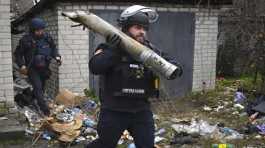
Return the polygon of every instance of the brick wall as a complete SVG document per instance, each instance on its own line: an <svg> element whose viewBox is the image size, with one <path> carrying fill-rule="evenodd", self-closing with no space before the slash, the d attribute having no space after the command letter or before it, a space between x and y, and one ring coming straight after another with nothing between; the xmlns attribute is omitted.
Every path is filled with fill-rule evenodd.
<svg viewBox="0 0 265 148"><path fill-rule="evenodd" d="M43 12L37 16L41 18L44 20L45 20L47 26L46 31L47 32L53 37L54 41L57 46L59 54L62 54L62 52L58 46L58 19L56 11L56 9L47 9ZM52 97L56 95L59 87L58 84L59 79L58 78L59 69L60 69L54 60L53 60L51 64L50 65L50 69L52 70L52 74L50 78L46 83L46 91L49 97Z"/></svg>
<svg viewBox="0 0 265 148"><path fill-rule="evenodd" d="M82 27L77 27L73 28L71 27L74 23L65 17L61 16L61 11L70 11L83 9L87 10L86 5L59 4L58 9L58 40L60 52L63 58L63 63L59 71L59 84L60 88L67 88L75 92L82 93L84 88L89 88L89 73L88 69L89 51L89 35L87 30L82 30Z"/></svg>
<svg viewBox="0 0 265 148"><path fill-rule="evenodd" d="M10 0L0 0L0 87L0 102L5 102L8 107L12 107L14 105L13 101L14 97L13 88L13 84L12 65L11 46L11 39L10 18Z"/></svg>
<svg viewBox="0 0 265 148"><path fill-rule="evenodd" d="M201 90L205 87L207 89L212 89L215 87L216 67L217 45L218 23L218 11L213 10L209 12L209 10L203 10L203 11L196 13L196 27L195 38L194 59L193 86L193 90Z"/></svg>

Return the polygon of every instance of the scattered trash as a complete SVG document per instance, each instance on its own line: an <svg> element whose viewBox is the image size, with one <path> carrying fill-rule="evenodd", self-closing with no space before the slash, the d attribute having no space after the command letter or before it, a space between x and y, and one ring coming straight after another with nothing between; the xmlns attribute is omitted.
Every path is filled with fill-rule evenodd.
<svg viewBox="0 0 265 148"><path fill-rule="evenodd" d="M0 120L8 120L8 118L6 117L0 117Z"/></svg>
<svg viewBox="0 0 265 148"><path fill-rule="evenodd" d="M24 106L28 106L32 104L33 96L32 98L33 94L32 89L29 87L25 88L24 88L19 91L16 91L15 95L14 100L19 107L23 108Z"/></svg>
<svg viewBox="0 0 265 148"><path fill-rule="evenodd" d="M223 101L223 104L226 106L230 104L231 103L227 101Z"/></svg>
<svg viewBox="0 0 265 148"><path fill-rule="evenodd" d="M255 112L265 113L265 101L263 102L262 102L252 108L252 110L257 111Z"/></svg>
<svg viewBox="0 0 265 148"><path fill-rule="evenodd" d="M263 137L260 135L256 135L255 138L257 139L261 139Z"/></svg>
<svg viewBox="0 0 265 148"><path fill-rule="evenodd" d="M176 144L180 145L187 144L191 144L196 142L196 138L200 138L199 137L198 135L194 136L196 135L193 136L190 134L183 132L179 132L181 133L175 133L173 141L170 142L170 145L176 145Z"/></svg>
<svg viewBox="0 0 265 148"><path fill-rule="evenodd" d="M252 122L256 119L259 114L259 112L256 112L249 117L249 121Z"/></svg>
<svg viewBox="0 0 265 148"><path fill-rule="evenodd" d="M59 104L63 105L67 107L71 107L76 106L81 104L81 101L85 100L84 99L84 97L79 96L79 95L72 92L66 89L62 89L62 91L61 89L55 99L55 101L58 105Z"/></svg>
<svg viewBox="0 0 265 148"><path fill-rule="evenodd" d="M212 126L210 125L205 121L201 120L198 122L194 119L193 118L190 125L177 124L173 124L171 127L177 132L185 132L190 134L195 133L199 133L201 135L207 135L213 133L217 128L217 126L216 125Z"/></svg>
<svg viewBox="0 0 265 148"><path fill-rule="evenodd" d="M241 131L243 131L240 133L249 134L258 133L259 129L254 125L250 123L249 122L246 126L242 127Z"/></svg>
<svg viewBox="0 0 265 148"><path fill-rule="evenodd" d="M49 141L54 139L66 143L74 142L78 143L85 140L93 140L97 135L97 130L93 129L96 125L96 123L93 119L88 117L83 111L82 107L79 106L82 102L83 97L77 95L67 90L62 90L57 96L55 101L50 101L48 105L51 110L51 116L44 118L42 118L36 113L28 107L23 107L23 112L27 119L30 126L25 131L26 135L33 135L37 132L42 134L39 134L42 138ZM96 106L93 101L85 101L90 103L89 107L95 109Z"/></svg>
<svg viewBox="0 0 265 148"><path fill-rule="evenodd" d="M166 138L158 136L156 136L154 141L156 142L154 143L158 143L166 139Z"/></svg>
<svg viewBox="0 0 265 148"><path fill-rule="evenodd" d="M25 131L26 135L36 135L36 133L41 133L40 138L50 141L53 140L58 140L64 143L79 143L83 141L88 142L94 140L98 137L96 129L96 119L95 112L98 108L98 106L94 101L78 95L67 90L62 90L57 96L54 102L52 101L48 104L51 109L51 116L47 118L43 119L39 115L29 108L25 107L23 111L30 125ZM171 118L166 120L158 115L153 114L156 124L155 143L161 145L161 147L170 147L173 145L180 145L197 143L200 137L208 138L209 137L218 140L242 139L244 135L239 133L249 134L250 132L265 135L265 123L265 118L260 120L259 124L251 124L241 129L240 133L233 129L215 124L210 124L206 121L201 119L199 114L191 116L194 118L187 117L179 118ZM237 114L241 117L247 115L247 112L240 113L244 108L244 106L238 103L233 105L234 108L231 108L233 100L218 101L215 107L204 105L203 111L228 112L231 114ZM136 146L133 142L133 138L128 131L124 131L117 144L130 148L135 148ZM257 121L257 116L261 114L260 112L256 112L250 117L254 117L252 121ZM171 146L165 145L164 141L170 142ZM3 116L0 120L6 120ZM168 130L169 126L174 130ZM235 111L234 107L240 109ZM170 141L168 135L172 136ZM160 146L156 145L157 148Z"/></svg>
<svg viewBox="0 0 265 148"><path fill-rule="evenodd" d="M27 81L27 77L23 75L19 72L19 66L17 64L13 64L13 68L14 72L13 70L14 82L14 88L15 94L16 94L30 87L32 87Z"/></svg>
<svg viewBox="0 0 265 148"><path fill-rule="evenodd" d="M214 109L214 111L219 112L222 108L223 110L224 106L220 106L222 105L218 106L218 107Z"/></svg>
<svg viewBox="0 0 265 148"><path fill-rule="evenodd" d="M180 119L174 118L173 117L170 121L174 123L189 123L191 120L187 118Z"/></svg>
<svg viewBox="0 0 265 148"><path fill-rule="evenodd" d="M227 127L220 127L220 131L226 135L225 139L230 139L228 140L235 139L243 139L243 135L232 129Z"/></svg>
<svg viewBox="0 0 265 148"><path fill-rule="evenodd" d="M263 135L265 135L265 124L263 124L255 126L259 129L259 133Z"/></svg>
<svg viewBox="0 0 265 148"><path fill-rule="evenodd" d="M234 148L234 145L230 144L212 144L211 148Z"/></svg>
<svg viewBox="0 0 265 148"><path fill-rule="evenodd" d="M122 134L121 139L131 140L132 141L133 140L132 135L131 137L129 133L126 129L123 133L123 136Z"/></svg>
<svg viewBox="0 0 265 148"><path fill-rule="evenodd" d="M38 114L32 111L32 110L28 108L26 109L25 110L24 115L25 115L28 121L30 126L35 126L35 125L40 123L41 121L41 119Z"/></svg>
<svg viewBox="0 0 265 148"><path fill-rule="evenodd" d="M82 124L82 120L78 119L79 118L74 118L74 120L70 122L60 122L59 120L59 122L53 119L49 119L51 120L47 122L49 122L49 126L50 126L52 130L58 133L61 133L69 131L77 130L81 128Z"/></svg>
<svg viewBox="0 0 265 148"><path fill-rule="evenodd" d="M89 111L93 110L97 108L97 103L96 105L95 101L91 100L87 100L89 101L84 101L86 102L82 103L82 107L84 111Z"/></svg>
<svg viewBox="0 0 265 148"><path fill-rule="evenodd" d="M98 132L94 129L89 127L85 129L83 133L87 135L88 134L96 134Z"/></svg>
<svg viewBox="0 0 265 148"><path fill-rule="evenodd" d="M85 127L94 127L96 124L94 121L88 118L84 120L83 123Z"/></svg>
<svg viewBox="0 0 265 148"><path fill-rule="evenodd" d="M216 125L211 125L205 121L201 120L197 121L193 119L189 125L179 124L173 124L171 127L178 133L182 133L183 136L183 134L183 133L190 134L198 134L202 136L208 136L213 138L214 137L218 139L242 139L243 137L243 135L232 129L225 127L219 127ZM175 143L182 143L182 141L189 142L191 137L185 137L186 135L184 134L185 136L184 136L185 138L176 140L179 142L172 142Z"/></svg>
<svg viewBox="0 0 265 148"><path fill-rule="evenodd" d="M127 148L136 148L135 144L134 143L130 143Z"/></svg>
<svg viewBox="0 0 265 148"><path fill-rule="evenodd" d="M65 107L64 105L57 105L52 103L48 105L50 106L49 107L53 109L52 112L52 113L56 115L57 114L63 112Z"/></svg>
<svg viewBox="0 0 265 148"><path fill-rule="evenodd" d="M50 140L52 139L50 135L49 136L49 132L45 131L42 135L42 138L49 141Z"/></svg>
<svg viewBox="0 0 265 148"><path fill-rule="evenodd" d="M35 132L27 128L25 130L25 135L33 135L34 133Z"/></svg>
<svg viewBox="0 0 265 148"><path fill-rule="evenodd" d="M92 141L96 139L98 137L90 135L89 135L87 136L86 137L87 141Z"/></svg>
<svg viewBox="0 0 265 148"><path fill-rule="evenodd" d="M234 111L233 113L232 111L232 115L239 115L239 111Z"/></svg>
<svg viewBox="0 0 265 148"><path fill-rule="evenodd" d="M242 105L238 103L236 104L234 104L235 109L236 108L240 108L238 109L243 110L245 107Z"/></svg>
<svg viewBox="0 0 265 148"><path fill-rule="evenodd" d="M119 139L118 144L118 145L122 145L124 143L124 139Z"/></svg>
<svg viewBox="0 0 265 148"><path fill-rule="evenodd" d="M79 137L77 137L75 141L75 142L80 143L81 141L85 141L87 139L85 137L81 136Z"/></svg>
<svg viewBox="0 0 265 148"><path fill-rule="evenodd" d="M74 120L74 118L72 114L64 113L59 113L56 115L56 119L62 122L70 122Z"/></svg>
<svg viewBox="0 0 265 148"><path fill-rule="evenodd" d="M65 133L60 135L58 139L59 140L63 142L73 142L74 140L75 139L79 136L81 132L79 131L81 130L73 130L75 131L71 131L65 132Z"/></svg>
<svg viewBox="0 0 265 148"><path fill-rule="evenodd" d="M155 136L157 136L165 133L167 131L163 128L159 129L156 133L155 131Z"/></svg>
<svg viewBox="0 0 265 148"><path fill-rule="evenodd" d="M205 105L203 108L203 110L208 111L212 111L212 108Z"/></svg>
<svg viewBox="0 0 265 148"><path fill-rule="evenodd" d="M78 108L64 108L63 111L64 113L69 114L73 116L77 115L78 114L82 113L82 111Z"/></svg>
<svg viewBox="0 0 265 148"><path fill-rule="evenodd" d="M153 115L154 120L159 120L160 118L158 115L154 114Z"/></svg>
<svg viewBox="0 0 265 148"><path fill-rule="evenodd" d="M246 98L246 97L243 93L243 92L242 88L239 88L235 93L234 98L234 102L237 103L242 103Z"/></svg>
<svg viewBox="0 0 265 148"><path fill-rule="evenodd" d="M254 114L256 112L261 112L259 111L263 112L264 110L264 106L265 104L262 103L265 102L265 96L261 95L262 96L257 97L254 101L248 102L246 109L246 112L250 115ZM261 104L263 105L260 105Z"/></svg>

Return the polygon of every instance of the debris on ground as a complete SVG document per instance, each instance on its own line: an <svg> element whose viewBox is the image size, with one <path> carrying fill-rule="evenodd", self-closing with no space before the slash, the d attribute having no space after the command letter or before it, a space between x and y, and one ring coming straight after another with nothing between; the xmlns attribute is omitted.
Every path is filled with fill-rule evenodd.
<svg viewBox="0 0 265 148"><path fill-rule="evenodd" d="M234 102L237 103L241 103L245 101L246 99L246 97L243 92L243 88L238 88L238 89L235 93L234 98Z"/></svg>
<svg viewBox="0 0 265 148"><path fill-rule="evenodd" d="M263 110L265 97L257 97L257 99L251 102L248 102L249 97L238 93L236 88L225 87L224 92L220 92L222 95L198 98L192 98L192 101L183 99L178 102L174 102L174 107L169 109L175 109L174 112L167 111L167 114L162 113L159 106L155 106L160 111L154 111L155 129L155 140L156 148L164 148L192 146L199 147L205 147L205 141L208 148L221 145L217 143L228 143L225 145L232 145L236 148L237 142L242 144L242 141L252 142L257 140L260 146L265 136L265 118ZM51 110L51 116L44 118L30 105L22 107L20 112L22 112L28 121L28 126L25 130L26 135L33 137L35 144L40 138L50 142L57 141L64 143L77 144L90 142L98 137L96 129L98 113L100 105L95 102L91 98L74 93L66 89L62 89L54 99L49 100L49 106ZM133 138L128 131L124 131L118 143L118 148L136 148ZM189 110L184 110L184 104L188 102ZM18 94L24 94L23 89ZM178 111L179 108L183 110Z"/></svg>
<svg viewBox="0 0 265 148"><path fill-rule="evenodd" d="M40 114L39 114L37 110L31 106L23 106L20 111L26 118L28 122L28 126L25 130L26 135L33 136L35 144L40 138L50 141L59 141L63 143L79 143L85 141L94 140L97 135L95 127L96 127L96 117L98 109L97 105L94 101L87 98L78 94L73 93L67 89L63 89L57 95L54 100L49 100L49 107L51 111L51 115L48 117L44 117Z"/></svg>
<svg viewBox="0 0 265 148"><path fill-rule="evenodd" d="M184 132L189 134L193 134L195 133L199 134L203 136L204 135L208 135L212 134L216 129L217 131L217 126L215 125L210 125L205 121L202 120L196 121L196 119L192 119L192 121L188 124L190 125L182 124L174 124L170 126L177 132L180 133L180 132Z"/></svg>

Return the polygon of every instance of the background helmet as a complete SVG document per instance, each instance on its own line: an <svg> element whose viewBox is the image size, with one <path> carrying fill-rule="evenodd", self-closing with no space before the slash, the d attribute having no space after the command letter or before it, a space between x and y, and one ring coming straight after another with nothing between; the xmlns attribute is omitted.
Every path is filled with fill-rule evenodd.
<svg viewBox="0 0 265 148"><path fill-rule="evenodd" d="M46 27L46 23L44 22L45 21L39 18L33 18L31 21L30 26L30 30L33 31L43 29Z"/></svg>
<svg viewBox="0 0 265 148"><path fill-rule="evenodd" d="M133 6L126 8L121 14L119 19L118 20L119 25L123 28L121 29L128 29L130 26L135 25L140 25L148 29L149 25L149 24L154 22L158 19L158 15L157 12L148 7L143 6L139 5L133 5Z"/></svg>

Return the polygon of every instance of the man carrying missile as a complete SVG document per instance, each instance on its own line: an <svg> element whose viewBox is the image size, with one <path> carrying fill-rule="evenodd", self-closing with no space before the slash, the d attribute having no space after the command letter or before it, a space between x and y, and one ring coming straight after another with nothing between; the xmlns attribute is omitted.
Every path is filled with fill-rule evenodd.
<svg viewBox="0 0 265 148"><path fill-rule="evenodd" d="M154 124L153 115L150 109L150 103L147 98L157 96L158 87L156 81L156 77L152 71L141 63L132 58L127 52L120 47L121 39L119 36L114 34L107 37L106 40L108 42L99 45L96 49L94 55L89 62L89 68L92 73L100 76L100 81L99 96L101 104L101 109L97 128L99 137L94 141L88 144L86 148L115 148L124 130L128 130L134 139L135 144L137 148L154 148ZM150 8L138 5L134 5L124 10L121 14L118 22L123 32L137 41L153 50L160 55L173 64L178 64L172 59L166 57L149 42L146 38L146 33L149 28L149 24L156 21L158 17L158 14ZM176 75L181 76L182 72L181 65L176 65L180 68Z"/></svg>

